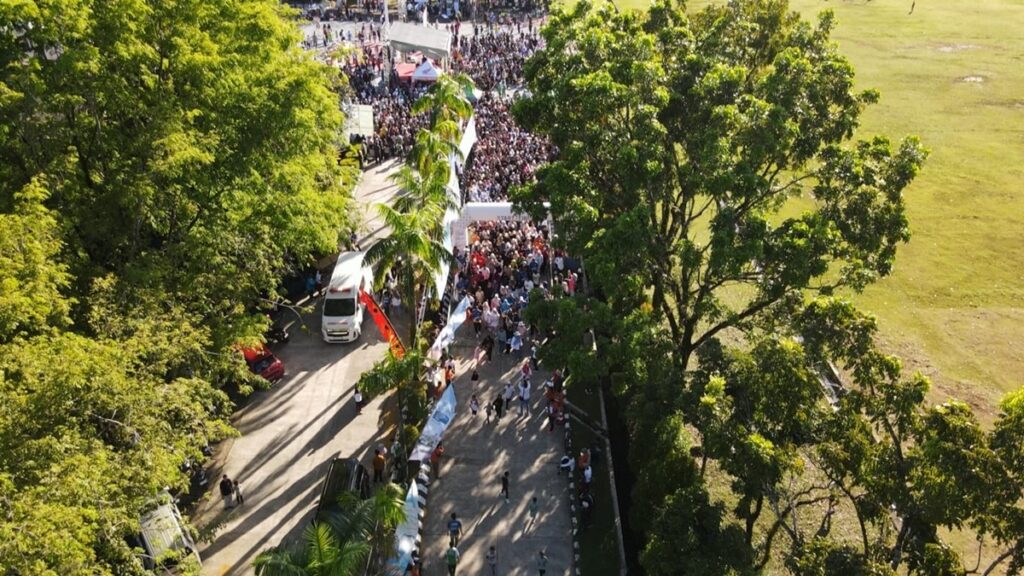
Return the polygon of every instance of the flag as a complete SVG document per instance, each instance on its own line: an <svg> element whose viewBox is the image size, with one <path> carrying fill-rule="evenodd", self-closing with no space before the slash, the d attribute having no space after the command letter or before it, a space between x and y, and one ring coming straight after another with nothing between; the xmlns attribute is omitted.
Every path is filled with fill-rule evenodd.
<svg viewBox="0 0 1024 576"><path fill-rule="evenodd" d="M398 555L388 562L388 574L399 575L404 575L412 560L412 553L415 549L419 531L419 520L420 510L418 485L414 480L410 485L406 496L403 508L405 519L395 530L395 549Z"/></svg>
<svg viewBox="0 0 1024 576"><path fill-rule="evenodd" d="M439 360L443 349L455 341L455 333L468 317L468 313L471 300L469 296L466 295L449 317L448 322L442 330L428 352L428 357L434 360Z"/></svg>
<svg viewBox="0 0 1024 576"><path fill-rule="evenodd" d="M409 458L412 461L426 461L441 440L444 433L454 417L456 406L455 385L449 385L435 405Z"/></svg>
<svg viewBox="0 0 1024 576"><path fill-rule="evenodd" d="M378 329L384 338L389 342L390 348L395 357L399 358L403 357L405 353L405 349L390 321L369 293L361 290L359 296L361 302L365 305Z"/></svg>

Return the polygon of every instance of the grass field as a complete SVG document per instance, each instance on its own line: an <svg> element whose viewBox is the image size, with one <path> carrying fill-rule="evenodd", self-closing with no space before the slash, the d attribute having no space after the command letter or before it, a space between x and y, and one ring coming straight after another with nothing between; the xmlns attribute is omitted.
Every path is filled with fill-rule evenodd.
<svg viewBox="0 0 1024 576"><path fill-rule="evenodd" d="M791 0L791 6L809 18L826 8L835 11L839 23L834 37L856 68L859 87L880 89L882 101L865 112L861 134L886 134L895 140L907 134L919 135L932 153L921 174L905 195L914 238L899 251L895 273L856 298L863 308L879 317L885 348L903 358L907 367L932 377L934 401L955 397L970 403L986 422L994 416L1000 396L1024 384L1024 110L1024 0L918 0L911 15L911 0ZM618 0L619 8L647 6L647 0ZM691 10L708 2L690 1Z"/></svg>

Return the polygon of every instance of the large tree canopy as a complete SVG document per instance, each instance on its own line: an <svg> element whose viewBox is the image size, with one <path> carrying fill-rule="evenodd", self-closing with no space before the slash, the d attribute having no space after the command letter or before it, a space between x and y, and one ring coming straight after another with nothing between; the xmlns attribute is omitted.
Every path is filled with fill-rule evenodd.
<svg viewBox="0 0 1024 576"><path fill-rule="evenodd" d="M540 218L550 209L563 243L584 259L593 296L532 304L527 317L569 341L541 349L543 361L570 367L575 382L603 383L622 400L631 491L629 527L645 547L636 555L647 574L741 574L787 570L795 574L960 574L976 563L985 574L1003 565L1018 570L1024 538L1020 503L1024 488L1017 471L1020 393L1007 397L993 431L984 430L965 403L927 406L928 379L902 373L900 361L877 348L875 322L841 298L892 272L898 246L910 237L903 196L927 155L914 137L897 142L857 132L860 113L879 95L854 89L854 71L829 37L835 22L827 11L812 25L789 10L785 0L730 0L696 11L662 0L643 13L585 1L555 13L542 31L547 43L525 65L529 91L514 110L526 127L549 136L561 152L558 159L538 171L537 183L512 191L515 203ZM968 559L943 538L948 530L965 530L999 551ZM834 362L847 383L839 392L824 393L828 362ZM579 347L581 333L595 333L599 351Z"/></svg>
<svg viewBox="0 0 1024 576"><path fill-rule="evenodd" d="M914 138L895 147L880 136L850 143L863 106L878 99L874 91L854 92L853 69L828 38L834 21L826 12L814 27L789 12L785 1L758 2L742 0L690 16L678 5L657 2L647 17L635 12L619 13L609 4L578 3L571 11L555 15L543 33L548 44L525 67L532 94L516 107L517 118L532 130L547 134L561 151L559 159L539 172L537 183L513 195L514 200L539 216L548 200L570 248L586 259L595 286L613 300L630 306L651 296L656 312L667 322L684 367L693 351L726 328L744 323L807 288L827 292L840 287L860 288L891 271L897 245L910 237L901 193L915 175L926 154Z"/></svg>
<svg viewBox="0 0 1024 576"><path fill-rule="evenodd" d="M254 0L236 2L119 0L114 2L41 0L3 3L0 14L0 206L9 208L12 194L44 173L50 190L48 203L59 217L66 247L64 255L83 292L95 278L111 272L132 286L166 291L166 298L187 302L207 320L229 318L232 307L274 287L285 256L334 250L345 219L346 177L338 167L338 140L342 118L330 71L301 52L298 33L277 2Z"/></svg>
<svg viewBox="0 0 1024 576"><path fill-rule="evenodd" d="M184 461L201 457L202 446L232 433L225 419L232 406L222 387L253 382L236 345L258 339L266 321L253 306L274 291L288 266L334 250L348 223L349 191L357 175L338 166L341 116L335 74L299 50L300 35L284 7L274 0L113 0L5 0L0 3L0 561L0 572L15 574L136 574L143 570L125 538L138 530L139 515L161 488L185 488Z"/></svg>

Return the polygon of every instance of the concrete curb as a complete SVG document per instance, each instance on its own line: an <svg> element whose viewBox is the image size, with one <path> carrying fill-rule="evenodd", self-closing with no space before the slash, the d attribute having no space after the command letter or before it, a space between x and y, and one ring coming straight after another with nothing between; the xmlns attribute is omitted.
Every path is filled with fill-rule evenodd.
<svg viewBox="0 0 1024 576"><path fill-rule="evenodd" d="M580 531L579 520L576 513L577 507L577 497L573 472L568 473L568 481L569 507L572 530L573 559L572 572L575 576L581 576L581 571L579 565L581 552L579 538ZM571 457L573 456L571 425L569 418L566 416L564 427L564 441L566 453Z"/></svg>

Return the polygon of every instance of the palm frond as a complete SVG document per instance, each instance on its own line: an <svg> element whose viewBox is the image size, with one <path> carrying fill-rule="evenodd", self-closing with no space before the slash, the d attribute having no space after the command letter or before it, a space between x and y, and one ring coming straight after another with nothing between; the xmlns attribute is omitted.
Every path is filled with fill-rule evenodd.
<svg viewBox="0 0 1024 576"><path fill-rule="evenodd" d="M395 530L405 519L403 492L399 486L392 483L387 483L378 488L374 495L373 502L374 516L379 524L388 532Z"/></svg>
<svg viewBox="0 0 1024 576"><path fill-rule="evenodd" d="M324 576L356 576L362 574L366 560L371 551L370 543L363 541L347 541L341 544L338 557L329 570L324 573Z"/></svg>
<svg viewBox="0 0 1024 576"><path fill-rule="evenodd" d="M307 527L304 532L304 539L309 559L308 567L315 569L329 566L336 562L340 551L340 545L338 537L327 523L318 522Z"/></svg>
<svg viewBox="0 0 1024 576"><path fill-rule="evenodd" d="M308 575L305 564L299 556L284 547L276 547L261 552L253 561L253 566L257 576L304 576Z"/></svg>

